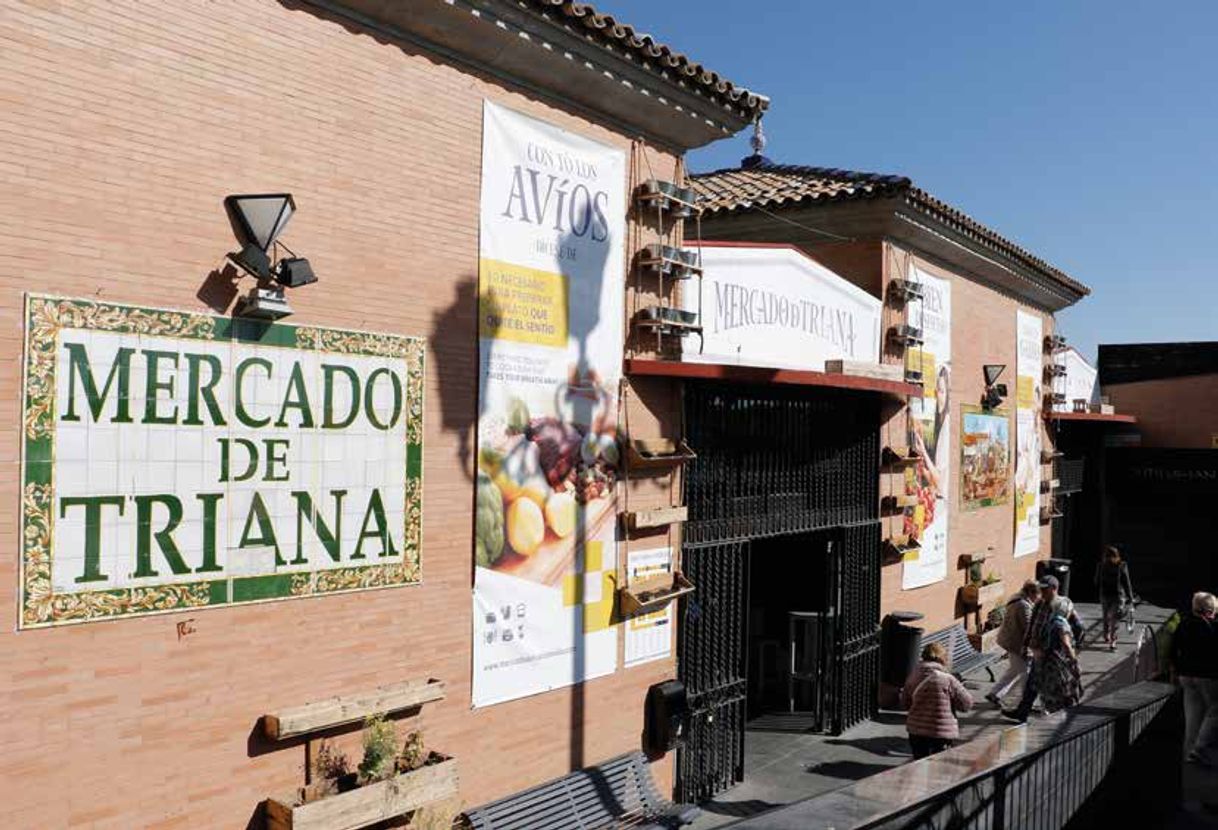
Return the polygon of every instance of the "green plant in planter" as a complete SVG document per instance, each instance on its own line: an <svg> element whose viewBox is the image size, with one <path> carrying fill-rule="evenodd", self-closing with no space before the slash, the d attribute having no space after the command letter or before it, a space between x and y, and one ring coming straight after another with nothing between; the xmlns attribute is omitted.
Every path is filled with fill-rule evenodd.
<svg viewBox="0 0 1218 830"><path fill-rule="evenodd" d="M969 563L967 570L968 584L973 585L978 585L982 584L982 566L981 562Z"/></svg>
<svg viewBox="0 0 1218 830"><path fill-rule="evenodd" d="M1001 582L1001 578L992 572L986 575L981 583L983 585L988 585L995 584Z"/></svg>
<svg viewBox="0 0 1218 830"><path fill-rule="evenodd" d="M377 714L366 719L364 724L363 739L364 754L358 769L361 779L365 781L377 781L388 777L394 773L397 739L394 725L381 714Z"/></svg>
<svg viewBox="0 0 1218 830"><path fill-rule="evenodd" d="M1005 618L1005 607L999 606L990 610L987 614L984 629L987 631L996 629L1001 627Z"/></svg>

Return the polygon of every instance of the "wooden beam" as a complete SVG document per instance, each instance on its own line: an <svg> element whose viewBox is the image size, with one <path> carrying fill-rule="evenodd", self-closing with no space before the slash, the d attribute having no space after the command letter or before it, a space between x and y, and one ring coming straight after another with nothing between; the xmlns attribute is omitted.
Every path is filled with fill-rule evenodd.
<svg viewBox="0 0 1218 830"><path fill-rule="evenodd" d="M638 376L658 376L676 378L722 380L753 384L781 384L824 387L887 394L902 398L922 396L922 386L898 381L806 370L797 370L709 363L641 359L635 358L624 361L626 374Z"/></svg>
<svg viewBox="0 0 1218 830"><path fill-rule="evenodd" d="M338 696L264 715L263 720L265 735L274 740L280 740L361 721L371 715L403 710L443 699L445 695L444 683L436 679L416 680L380 687L370 692L348 696Z"/></svg>
<svg viewBox="0 0 1218 830"><path fill-rule="evenodd" d="M1136 424L1137 420L1136 416L1121 414L1105 414L1089 412L1047 412L1045 416L1048 420L1065 421L1080 421Z"/></svg>

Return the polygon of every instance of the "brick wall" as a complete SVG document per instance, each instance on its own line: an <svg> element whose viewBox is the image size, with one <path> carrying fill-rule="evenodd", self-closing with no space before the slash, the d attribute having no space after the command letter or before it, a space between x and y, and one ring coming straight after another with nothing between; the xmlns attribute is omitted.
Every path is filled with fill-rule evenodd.
<svg viewBox="0 0 1218 830"><path fill-rule="evenodd" d="M1207 374L1105 385L1101 393L1109 398L1117 413L1137 416L1137 429L1141 436L1141 445L1147 447L1208 449L1214 447L1218 432L1218 375Z"/></svg>
<svg viewBox="0 0 1218 830"><path fill-rule="evenodd" d="M258 802L302 783L303 747L277 748L260 741L257 720L265 711L409 678L432 676L448 681L449 698L421 715L427 742L460 758L463 802L469 806L638 746L644 688L674 673L671 660L653 663L588 683L576 700L568 689L471 712L470 696L472 472L471 431L477 407L475 297L482 100L487 97L629 151L628 139L494 81L290 2L172 0L161 3L34 2L7 5L0 21L0 322L0 527L8 552L0 558L0 596L6 597L10 624L0 636L0 822L6 827L240 827L255 819ZM231 305L234 291L222 257L236 246L221 204L226 193L291 190L299 206L286 240L313 263L321 282L293 294L294 322L428 336L422 586L17 633L19 430L23 291L34 291L198 310ZM673 406L663 385L632 398L636 422ZM632 497L638 505L666 500L671 483L639 482ZM648 147L650 166L670 176L676 159ZM176 622L193 615L195 633L178 640ZM587 729L571 728L577 701Z"/></svg>
<svg viewBox="0 0 1218 830"><path fill-rule="evenodd" d="M1034 576L1036 559L1047 558L1051 547L1051 526L1042 525L1039 549L1036 554L1014 559L1014 503L963 512L960 500L960 404L979 405L984 389L982 366L988 363L1007 364L1002 380L1011 392L1003 406L1009 414L1012 452L1015 440L1015 381L1017 360L1016 309L1038 314L1037 310L975 281L885 243L885 282L904 273L911 259L921 270L951 282L952 365L951 394L952 442L951 499L946 580L913 590L902 590L902 566L898 563L884 567L882 579L882 614L898 609L923 612L928 631L944 627L964 613L957 603L958 590L966 583L966 574L958 562L962 555L994 548L983 569L997 573L1012 594L1025 580ZM906 445L906 414L903 407L893 410L882 427L882 444ZM901 476L893 474L883 476L880 495L902 493ZM1053 332L1053 316L1042 312L1044 334ZM1041 424L1043 446L1050 446L1050 435ZM891 532L899 532L899 519L891 519Z"/></svg>

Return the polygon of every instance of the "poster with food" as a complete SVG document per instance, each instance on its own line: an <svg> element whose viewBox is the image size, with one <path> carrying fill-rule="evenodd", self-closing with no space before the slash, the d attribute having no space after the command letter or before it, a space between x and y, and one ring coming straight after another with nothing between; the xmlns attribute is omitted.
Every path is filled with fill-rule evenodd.
<svg viewBox="0 0 1218 830"><path fill-rule="evenodd" d="M1010 497L1010 424L1008 414L1002 410L984 410L978 407L962 407L961 452L961 500L963 509L969 511L1006 503Z"/></svg>
<svg viewBox="0 0 1218 830"><path fill-rule="evenodd" d="M487 101L484 113L478 302L479 324L479 404L476 482L473 617L474 656L473 705L485 706L581 682L616 670L618 633L612 616L617 582L616 493L620 460L617 419L623 336L625 205L625 156L623 152Z"/></svg>
<svg viewBox="0 0 1218 830"><path fill-rule="evenodd" d="M1037 315L1017 310L1016 450L1014 495L1015 525L1014 557L1026 556L1038 552L1040 537L1041 425L1042 380L1043 372L1042 319Z"/></svg>
<svg viewBox="0 0 1218 830"><path fill-rule="evenodd" d="M909 324L922 330L923 344L906 350L906 361L910 368L922 371L923 395L910 400L908 408L908 441L918 461L905 470L905 494L915 496L917 502L903 511L904 534L918 545L904 555L902 587L907 590L939 582L947 576L948 513L951 457L951 287L949 281L935 277L915 267L911 269L910 280L922 285L923 299L910 306Z"/></svg>

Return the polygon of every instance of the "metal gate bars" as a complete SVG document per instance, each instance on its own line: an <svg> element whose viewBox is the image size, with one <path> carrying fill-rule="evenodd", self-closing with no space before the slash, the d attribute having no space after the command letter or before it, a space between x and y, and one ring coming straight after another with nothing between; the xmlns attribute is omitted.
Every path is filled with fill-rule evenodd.
<svg viewBox="0 0 1218 830"><path fill-rule="evenodd" d="M875 714L879 668L880 519L878 514L879 408L876 400L850 393L687 384L685 395L686 438L698 457L686 466L684 485L689 517L685 527L681 564L698 590L682 603L679 636L679 675L690 695L691 721L684 748L678 753L677 796L683 800L705 800L743 779L746 702L749 540L781 535L829 530L833 543L825 564L832 609L831 665L821 665L821 728L836 734Z"/></svg>
<svg viewBox="0 0 1218 830"><path fill-rule="evenodd" d="M683 546L681 567L698 589L681 602L678 659L689 700L690 718L685 744L677 756L677 800L702 801L742 780L743 766L746 683L747 541L738 541L720 544Z"/></svg>
<svg viewBox="0 0 1218 830"><path fill-rule="evenodd" d="M878 517L878 403L864 396L830 390L817 391L766 389L751 393L739 387L687 384L685 394L686 438L698 457L688 465L685 478L685 502L690 514L684 530L685 542L711 542L827 529Z"/></svg>

